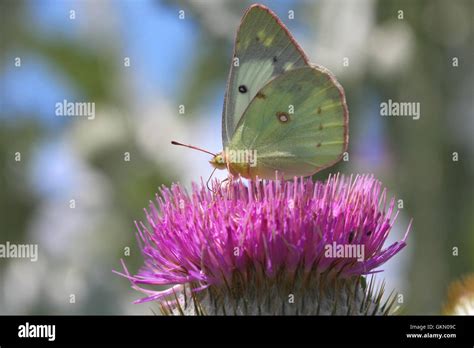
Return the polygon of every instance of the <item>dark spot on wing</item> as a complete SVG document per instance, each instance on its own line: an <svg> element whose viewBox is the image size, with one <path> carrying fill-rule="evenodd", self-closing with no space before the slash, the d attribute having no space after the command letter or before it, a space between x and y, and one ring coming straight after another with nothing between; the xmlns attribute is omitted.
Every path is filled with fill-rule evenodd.
<svg viewBox="0 0 474 348"><path fill-rule="evenodd" d="M284 112L276 112L276 116L279 122L282 123L286 123L290 121L290 117L288 113Z"/></svg>
<svg viewBox="0 0 474 348"><path fill-rule="evenodd" d="M239 92L242 93L246 93L248 91L246 86L244 85L240 85L238 88Z"/></svg>
<svg viewBox="0 0 474 348"><path fill-rule="evenodd" d="M266 99L266 95L263 93L259 91L256 95L257 98L262 99Z"/></svg>

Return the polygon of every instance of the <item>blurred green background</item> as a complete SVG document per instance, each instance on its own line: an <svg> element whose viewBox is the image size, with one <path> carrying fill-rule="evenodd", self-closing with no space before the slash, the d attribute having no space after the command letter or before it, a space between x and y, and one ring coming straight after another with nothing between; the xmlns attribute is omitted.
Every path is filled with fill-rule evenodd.
<svg viewBox="0 0 474 348"><path fill-rule="evenodd" d="M216 151L221 150L221 109L235 32L248 1L173 1L23 1L1 0L0 120L1 206L0 243L38 243L39 260L0 259L0 314L151 314L151 305L132 305L139 294L130 289L128 281L112 273L112 269L120 269L119 258L124 258L133 273L142 262L135 238L134 220L144 219L143 210L161 185L179 181L189 187L191 180L207 179L211 171L207 155L171 146L169 140L178 140ZM383 267L388 289L395 288L404 295L403 314L439 314L449 282L474 270L474 210L473 203L474 113L473 24L474 2L469 0L399 1L340 0L304 1L261 1L277 13L313 61L332 70L346 91L350 114L350 160L315 175L322 180L331 172L374 173L404 205L389 241L402 237L411 216L415 220L406 248ZM95 103L95 119L55 116L55 104L64 100ZM421 103L421 118L380 116L380 103L389 100ZM77 203L74 209L69 208L71 198ZM453 256L453 247L459 248L459 256ZM294 19L288 19L288 11L294 11ZM179 105L186 107L183 115L179 113ZM15 161L16 152L21 153L21 161ZM70 303L71 294L75 294L75 303ZM459 161L452 161L456 151ZM130 257L123 254L130 247Z"/></svg>

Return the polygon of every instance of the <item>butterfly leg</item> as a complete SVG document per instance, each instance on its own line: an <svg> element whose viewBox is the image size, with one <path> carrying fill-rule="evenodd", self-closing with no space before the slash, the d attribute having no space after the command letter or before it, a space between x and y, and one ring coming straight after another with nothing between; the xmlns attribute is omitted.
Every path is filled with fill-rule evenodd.
<svg viewBox="0 0 474 348"><path fill-rule="evenodd" d="M214 168L214 169L210 175L207 181L206 180L206 185L208 189L208 190L212 191L212 190L209 185L210 182L213 175L217 168Z"/></svg>

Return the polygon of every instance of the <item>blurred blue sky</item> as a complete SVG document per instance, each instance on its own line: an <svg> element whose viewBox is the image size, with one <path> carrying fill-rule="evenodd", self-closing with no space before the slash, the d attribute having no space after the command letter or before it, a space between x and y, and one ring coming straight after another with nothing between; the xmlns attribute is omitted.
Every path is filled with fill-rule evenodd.
<svg viewBox="0 0 474 348"><path fill-rule="evenodd" d="M31 181L37 192L49 196L67 193L67 188L74 184L73 163L71 154L61 146L61 131L72 120L54 116L54 104L64 99L72 101L82 100L79 94L64 76L40 56L21 52L11 52L7 60L13 64L7 64L4 74L1 78L5 93L2 102L3 118L11 122L18 122L18 116L25 118L38 118L50 136L37 146L33 158ZM152 99L159 95L176 99L178 85L186 58L182 56L184 51L192 48L196 41L197 27L193 21L178 21L176 11L156 1L120 1L115 3L113 15L118 17L120 45L123 49L123 55L131 58L135 79L134 94L146 99ZM79 29L85 19L80 12L84 4L79 1L29 1L25 3L30 25L39 37L51 38L60 37L70 40L84 40ZM73 8L76 12L76 20L70 20L68 12ZM21 69L13 65L15 57L21 57ZM14 119L9 115L17 115ZM123 61L121 56L116 58Z"/></svg>
<svg viewBox="0 0 474 348"><path fill-rule="evenodd" d="M175 96L180 79L179 74L184 70L182 65L187 60L182 55L186 46L187 50L196 42L197 26L191 21L178 21L176 11L157 2L149 1L119 1L116 8L119 19L121 44L124 49L124 56L130 56L133 66L139 68L136 72L141 80L146 80L146 84L135 84L137 95L151 97L159 87L161 93L168 97ZM5 114L7 118L12 109L18 111L26 117L40 117L46 126L53 127L63 123L63 120L53 117L55 103L64 99L81 98L53 67L49 66L39 56L33 56L28 52L16 52L16 54L7 58L11 62L17 56L22 57L22 68L17 68L12 64L8 65L3 80L5 88ZM50 37L61 36L71 40L77 40L80 33L79 29L81 18L81 1L49 1L35 2L31 1L26 3L31 19L30 24L39 36ZM72 9L76 9L76 20L70 20L68 12ZM150 90L148 86L155 86L156 89ZM116 58L122 60L122 56Z"/></svg>

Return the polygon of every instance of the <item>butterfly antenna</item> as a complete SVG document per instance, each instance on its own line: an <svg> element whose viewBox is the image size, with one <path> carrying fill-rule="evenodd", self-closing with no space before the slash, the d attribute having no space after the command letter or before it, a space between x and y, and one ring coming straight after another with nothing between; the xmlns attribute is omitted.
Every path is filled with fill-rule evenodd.
<svg viewBox="0 0 474 348"><path fill-rule="evenodd" d="M213 190L209 187L209 183L213 175L217 168L214 168L214 169L210 175L206 183L207 188L211 191Z"/></svg>
<svg viewBox="0 0 474 348"><path fill-rule="evenodd" d="M185 147L200 151L211 155L214 156L218 155L209 151L202 149L198 147L181 143L175 141L171 141L171 144Z"/></svg>

